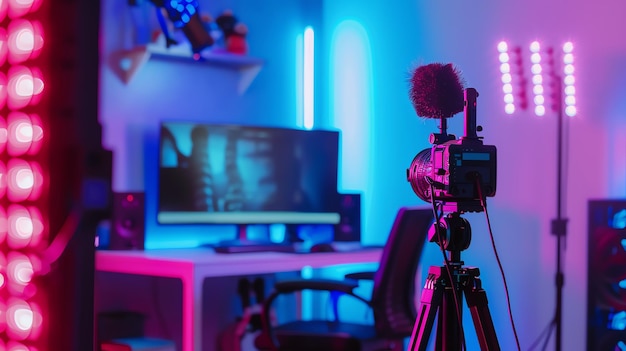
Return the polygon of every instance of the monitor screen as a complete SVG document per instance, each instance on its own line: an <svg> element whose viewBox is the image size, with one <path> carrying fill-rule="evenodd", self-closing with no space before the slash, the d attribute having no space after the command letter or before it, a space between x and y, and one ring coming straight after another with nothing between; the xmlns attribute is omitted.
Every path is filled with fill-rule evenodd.
<svg viewBox="0 0 626 351"><path fill-rule="evenodd" d="M330 131L176 122L162 122L160 134L160 155L158 180L159 198L157 219L160 224L268 224L273 223L296 224L335 224L340 221L337 182L339 131Z"/></svg>

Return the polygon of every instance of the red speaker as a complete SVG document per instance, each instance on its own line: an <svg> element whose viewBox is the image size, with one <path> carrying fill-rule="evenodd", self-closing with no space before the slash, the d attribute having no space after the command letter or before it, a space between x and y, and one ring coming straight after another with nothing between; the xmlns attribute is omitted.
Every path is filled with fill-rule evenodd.
<svg viewBox="0 0 626 351"><path fill-rule="evenodd" d="M340 222L335 227L334 241L352 242L353 241L358 242L361 238L361 194L355 193L351 194L340 194L339 197L340 204L339 208L340 218Z"/></svg>
<svg viewBox="0 0 626 351"><path fill-rule="evenodd" d="M113 204L111 226L111 230L108 249L115 250L144 250L145 215L144 193L138 192L125 192L117 193L113 193Z"/></svg>

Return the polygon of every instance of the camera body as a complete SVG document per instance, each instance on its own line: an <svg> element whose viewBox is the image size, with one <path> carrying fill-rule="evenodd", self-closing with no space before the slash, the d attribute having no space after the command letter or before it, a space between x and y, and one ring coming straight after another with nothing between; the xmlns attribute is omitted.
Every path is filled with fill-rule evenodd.
<svg viewBox="0 0 626 351"><path fill-rule="evenodd" d="M466 101L466 106L474 106L471 110L466 108L466 135L459 139L453 135L444 133L431 135L432 147L424 150L416 155L407 171L407 178L416 194L423 200L429 202L435 201L443 203L443 211L454 212L479 212L483 210L481 198L495 196L496 190L497 168L497 151L494 145L484 145L481 138L476 136L476 130L482 130L475 123L475 96L473 101Z"/></svg>

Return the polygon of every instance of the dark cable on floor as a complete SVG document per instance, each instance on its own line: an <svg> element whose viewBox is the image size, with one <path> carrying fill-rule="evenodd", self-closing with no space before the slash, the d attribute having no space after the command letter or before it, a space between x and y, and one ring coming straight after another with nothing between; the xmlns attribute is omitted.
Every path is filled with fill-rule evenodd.
<svg viewBox="0 0 626 351"><path fill-rule="evenodd" d="M553 330L554 330L555 322L553 319L544 329L539 335L536 340L532 343L528 350L529 351L530 351L534 350L537 345L543 340L543 345L540 349L546 351L548 341L550 340Z"/></svg>
<svg viewBox="0 0 626 351"><path fill-rule="evenodd" d="M506 297L507 307L512 329L514 334L516 344L518 351L521 351L521 348L515 324L512 312L508 287L505 274L498 253L495 243L485 199L482 192L481 182L480 175L475 178L476 183L476 187L480 199L481 205L484 211L490 237L494 253L502 278L504 286Z"/></svg>

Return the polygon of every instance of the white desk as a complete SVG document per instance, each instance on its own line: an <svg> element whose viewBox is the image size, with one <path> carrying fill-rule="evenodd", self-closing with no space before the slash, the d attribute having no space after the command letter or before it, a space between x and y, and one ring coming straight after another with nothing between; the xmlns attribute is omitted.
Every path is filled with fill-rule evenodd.
<svg viewBox="0 0 626 351"><path fill-rule="evenodd" d="M174 278L182 280L182 326L183 330L182 351L201 351L202 293L203 279L210 277L221 277L252 274L261 274L298 271L307 266L318 268L342 264L379 262L382 249L368 249L344 252L306 254L278 253L272 252L236 254L215 254L211 249L197 249L148 250L144 251L96 251L96 270L100 271Z"/></svg>

